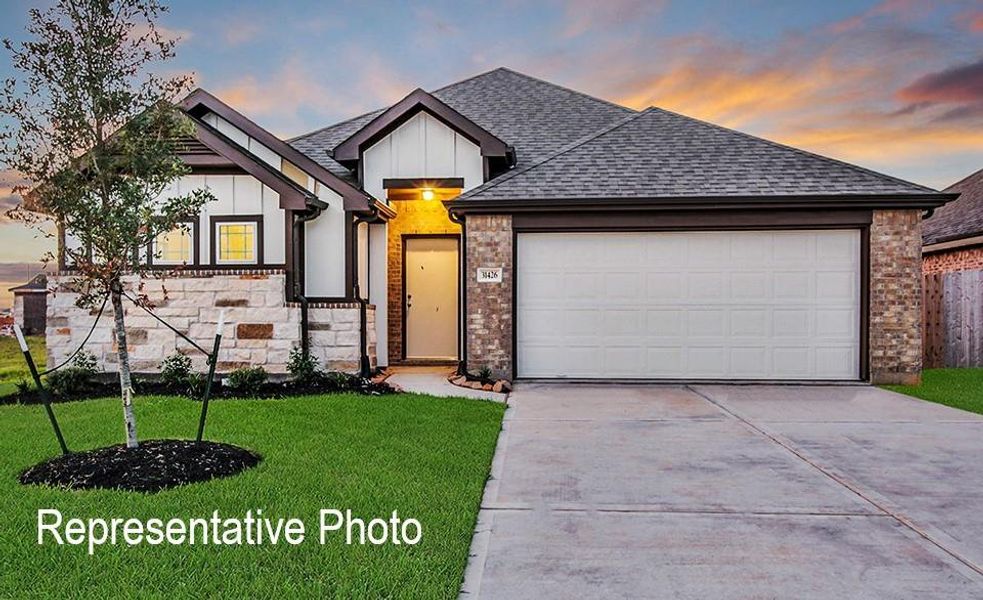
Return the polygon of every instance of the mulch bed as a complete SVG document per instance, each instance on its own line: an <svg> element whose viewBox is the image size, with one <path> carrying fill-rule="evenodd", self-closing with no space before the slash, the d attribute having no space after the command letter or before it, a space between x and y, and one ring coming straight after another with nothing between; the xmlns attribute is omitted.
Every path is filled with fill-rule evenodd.
<svg viewBox="0 0 983 600"><path fill-rule="evenodd" d="M280 399L299 396L346 392L378 396L396 393L396 389L386 382L345 374L331 374L309 381L270 381L248 389L237 389L221 385L218 380L223 376L217 376L211 392L211 399L239 399L243 398L266 399ZM83 386L73 391L69 397L53 395L52 402L64 402L120 396L119 380L107 377L86 382ZM160 381L136 376L133 381L135 395L171 395L184 396L192 400L201 400L201 390L179 385L167 385ZM43 401L32 383L29 390L0 397L0 404L39 404Z"/></svg>
<svg viewBox="0 0 983 600"><path fill-rule="evenodd" d="M188 440L150 440L142 442L137 448L128 448L122 444L57 457L33 466L22 473L19 480L23 484L40 484L72 489L112 489L143 492L155 492L191 483L235 475L258 464L263 458L254 452L229 444L205 441L198 443Z"/></svg>

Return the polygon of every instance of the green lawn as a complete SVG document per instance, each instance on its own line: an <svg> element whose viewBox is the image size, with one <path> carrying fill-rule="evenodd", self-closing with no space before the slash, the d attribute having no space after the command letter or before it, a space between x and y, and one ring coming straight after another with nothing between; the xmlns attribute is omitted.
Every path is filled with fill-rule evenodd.
<svg viewBox="0 0 983 600"><path fill-rule="evenodd" d="M57 446L40 406L0 406L0 597L259 597L456 598L479 505L505 408L503 404L461 399L440 399L410 394L376 397L345 394L277 400L227 400L212 402L206 437L252 449L265 457L259 466L240 475L149 495L102 490L77 492L21 485L15 480L21 470L57 453ZM265 516L302 518L309 538L302 545L252 546L101 546L91 558L85 546L37 545L36 517L38 508L60 509L65 518L208 517L215 508L227 516L243 517L247 509L262 508ZM345 546L344 536L334 535L324 547L317 542L317 518L320 508L351 509L355 516L388 518L395 509L402 518L416 518L423 526L423 539L417 546ZM87 449L121 442L123 431L118 400L108 399L54 405L71 449ZM150 397L137 400L138 427L141 438L193 437L200 405L177 397Z"/></svg>
<svg viewBox="0 0 983 600"><path fill-rule="evenodd" d="M0 341L0 396L8 395L16 391L16 382L25 379L30 380L30 375L23 356L15 337L1 336ZM28 343L39 370L43 370L45 366L45 341L43 336L33 336L28 338Z"/></svg>
<svg viewBox="0 0 983 600"><path fill-rule="evenodd" d="M983 414L983 368L949 368L947 369L927 369L923 371L923 380L921 386L882 386L887 389L930 401L972 412Z"/></svg>

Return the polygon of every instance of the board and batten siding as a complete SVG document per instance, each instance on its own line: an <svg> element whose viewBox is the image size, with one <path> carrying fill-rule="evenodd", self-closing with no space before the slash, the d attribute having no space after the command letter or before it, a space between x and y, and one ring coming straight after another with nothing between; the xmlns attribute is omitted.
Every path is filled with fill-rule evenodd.
<svg viewBox="0 0 983 600"><path fill-rule="evenodd" d="M338 298L346 296L345 281L345 229L347 221L343 206L343 200L336 192L320 184L317 188L318 197L328 203L328 207L323 211L319 217L305 224L304 247L305 295L309 297L327 297Z"/></svg>
<svg viewBox="0 0 983 600"><path fill-rule="evenodd" d="M159 195L161 199L186 195L198 189L208 189L215 199L204 206L199 216L198 231L200 239L196 241L199 251L195 265L211 266L210 246L212 234L209 217L262 215L263 219L263 257L266 264L283 264L286 258L285 247L285 213L279 206L279 194L250 175L187 175L176 180ZM68 230L65 235L65 245L69 248L76 248L80 245L78 239ZM146 260L146 249L140 248L140 258Z"/></svg>
<svg viewBox="0 0 983 600"><path fill-rule="evenodd" d="M426 112L420 112L398 128L365 151L363 157L363 181L365 191L378 199L386 199L383 180L389 178L427 178L460 177L464 178L464 191L483 184L483 161L478 146Z"/></svg>

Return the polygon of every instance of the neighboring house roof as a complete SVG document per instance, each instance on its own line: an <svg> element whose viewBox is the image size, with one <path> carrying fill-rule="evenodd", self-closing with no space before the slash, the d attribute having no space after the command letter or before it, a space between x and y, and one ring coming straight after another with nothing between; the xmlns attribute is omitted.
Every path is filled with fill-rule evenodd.
<svg viewBox="0 0 983 600"><path fill-rule="evenodd" d="M926 220L923 225L923 243L927 245L946 242L968 237L983 236L983 168L945 189L945 192L961 194L957 200L937 209L932 217Z"/></svg>
<svg viewBox="0 0 983 600"><path fill-rule="evenodd" d="M630 109L502 67L430 92L433 96L496 137L514 147L518 168L533 164L569 143L636 112ZM352 176L349 170L331 158L329 152L387 110L383 108L289 140L292 145L338 175L351 180Z"/></svg>
<svg viewBox="0 0 983 600"><path fill-rule="evenodd" d="M343 164L353 166L361 159L361 151L371 146L421 111L426 112L472 141L479 147L482 156L487 157L505 158L511 154L511 148L500 139L430 94L418 88L391 107L377 116L333 149L331 153L333 159Z"/></svg>
<svg viewBox="0 0 983 600"><path fill-rule="evenodd" d="M368 210L373 203L371 198L363 191L328 170L304 154L247 118L204 90L199 88L190 93L179 105L183 110L198 121L209 111L227 121L283 158L292 163L312 177L343 197L345 210Z"/></svg>
<svg viewBox="0 0 983 600"><path fill-rule="evenodd" d="M870 196L940 196L937 191L846 163L814 154L657 108L650 108L577 141L535 164L506 174L466 193L451 202L455 205L488 201L594 199L642 199L671 198L827 196L855 195Z"/></svg>
<svg viewBox="0 0 983 600"><path fill-rule="evenodd" d="M10 288L7 290L16 294L21 293L36 293L47 292L47 277L45 273L39 273L26 283L15 287Z"/></svg>

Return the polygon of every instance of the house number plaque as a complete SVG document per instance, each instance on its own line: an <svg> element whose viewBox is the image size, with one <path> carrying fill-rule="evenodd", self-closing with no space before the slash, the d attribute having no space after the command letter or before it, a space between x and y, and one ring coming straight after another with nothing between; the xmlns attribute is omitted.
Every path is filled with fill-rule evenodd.
<svg viewBox="0 0 983 600"><path fill-rule="evenodd" d="M495 268L479 267L477 270L477 283L501 283L503 275L503 268Z"/></svg>

